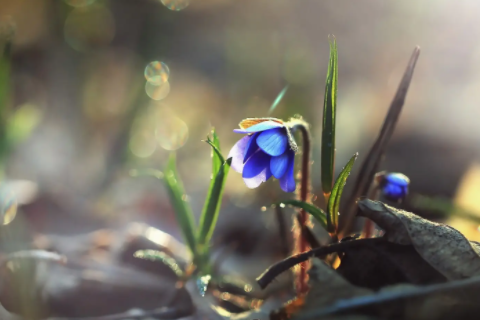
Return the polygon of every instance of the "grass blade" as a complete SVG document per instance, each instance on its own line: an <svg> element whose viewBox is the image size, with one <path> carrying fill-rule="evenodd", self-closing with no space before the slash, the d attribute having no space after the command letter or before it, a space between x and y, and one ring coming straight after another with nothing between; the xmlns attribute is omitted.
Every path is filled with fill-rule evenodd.
<svg viewBox="0 0 480 320"><path fill-rule="evenodd" d="M194 219L192 211L185 197L185 192L177 171L175 161L175 154L171 153L170 159L164 172L164 179L163 179L179 225L182 233L187 245L192 253L193 257L196 257L197 253L196 247L196 239L195 234Z"/></svg>
<svg viewBox="0 0 480 320"><path fill-rule="evenodd" d="M351 158L346 165L342 170L337 179L332 190L332 193L329 199L327 211L327 231L330 233L336 233L338 226L338 215L340 202L342 195L348 176L349 176L356 159L357 159L358 153L355 153Z"/></svg>
<svg viewBox="0 0 480 320"><path fill-rule="evenodd" d="M217 134L216 133L215 129L212 129L212 140L210 140L210 137L207 137L207 143L209 143L212 147L212 177L216 176L220 168L225 161L220 151L220 142Z"/></svg>
<svg viewBox="0 0 480 320"><path fill-rule="evenodd" d="M163 264L168 267L176 274L178 278L182 278L184 274L182 270L175 260L164 252L159 251L155 250L150 250L140 250L135 252L133 257L153 261L157 261Z"/></svg>
<svg viewBox="0 0 480 320"><path fill-rule="evenodd" d="M272 104L268 112L268 115L271 115L275 109L281 101L286 93L288 89L289 85L287 84L278 95Z"/></svg>
<svg viewBox="0 0 480 320"><path fill-rule="evenodd" d="M343 234L348 234L357 210L356 200L361 196L367 194L375 174L378 170L386 147L392 135L404 104L407 93L420 52L418 45L414 50L398 88L385 119L378 137L360 168L359 174L355 182L354 190L347 201L346 213L342 217L340 229Z"/></svg>
<svg viewBox="0 0 480 320"><path fill-rule="evenodd" d="M283 204L286 205L291 205L298 208L302 209L306 212L310 214L326 229L327 227L326 213L321 209L312 204L298 200L295 200L291 199L293 200L289 200L281 201L283 202L276 204L279 205Z"/></svg>
<svg viewBox="0 0 480 320"><path fill-rule="evenodd" d="M338 68L338 58L336 41L334 37L332 41L329 40L330 44L330 57L326 80L324 104L323 117L321 156L321 174L322 188L325 198L328 199L332 190L333 185L335 152L335 138L336 116L336 100L337 90Z"/></svg>
<svg viewBox="0 0 480 320"><path fill-rule="evenodd" d="M198 244L202 246L208 245L214 230L214 228L218 218L220 206L222 201L224 186L230 167L232 159L228 158L220 168L215 178L213 179L208 192L204 206L200 220L198 239Z"/></svg>

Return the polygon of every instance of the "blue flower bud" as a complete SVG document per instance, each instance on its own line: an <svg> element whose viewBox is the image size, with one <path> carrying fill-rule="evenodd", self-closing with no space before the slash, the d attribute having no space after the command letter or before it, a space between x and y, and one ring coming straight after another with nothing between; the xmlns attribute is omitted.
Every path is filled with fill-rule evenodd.
<svg viewBox="0 0 480 320"><path fill-rule="evenodd" d="M382 193L387 199L395 201L405 198L408 193L408 188L410 183L410 179L402 173L385 173L382 177L380 184L381 189Z"/></svg>

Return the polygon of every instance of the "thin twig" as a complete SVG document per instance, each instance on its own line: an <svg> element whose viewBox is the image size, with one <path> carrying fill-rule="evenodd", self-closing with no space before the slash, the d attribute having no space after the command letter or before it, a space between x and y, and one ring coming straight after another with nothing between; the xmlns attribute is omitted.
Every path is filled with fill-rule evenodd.
<svg viewBox="0 0 480 320"><path fill-rule="evenodd" d="M349 299L344 299L338 300L332 305L322 309L305 313L296 317L296 319L301 320L316 319L323 316L335 314L341 312L351 311L360 307L363 307L377 305L395 300L419 297L435 293L442 293L460 289L464 289L480 285L480 276L466 279L438 284L435 284L421 287L407 288L401 291L396 290L388 291L383 291L376 294L361 296Z"/></svg>
<svg viewBox="0 0 480 320"><path fill-rule="evenodd" d="M358 209L356 203L357 199L361 196L367 194L375 174L378 170L381 161L387 145L392 135L404 104L407 93L420 52L418 45L414 50L390 107L378 137L376 141L372 147L363 163L355 183L354 189L346 203L346 214L341 216L341 236L349 233L356 213Z"/></svg>
<svg viewBox="0 0 480 320"><path fill-rule="evenodd" d="M318 248L289 257L271 266L261 275L256 280L257 282L262 289L266 288L270 282L277 277L277 276L298 264L306 261L311 258L325 255L337 252L341 252L361 246L370 245L377 242L382 242L387 241L383 238L372 238L368 239L362 239L343 242L332 244L328 246Z"/></svg>

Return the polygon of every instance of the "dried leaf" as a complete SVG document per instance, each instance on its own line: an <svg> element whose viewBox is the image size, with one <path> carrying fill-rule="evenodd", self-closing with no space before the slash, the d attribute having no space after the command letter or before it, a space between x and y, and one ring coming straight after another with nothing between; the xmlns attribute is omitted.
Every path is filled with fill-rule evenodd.
<svg viewBox="0 0 480 320"><path fill-rule="evenodd" d="M459 231L446 225L432 222L422 218L412 213L397 209L380 202L366 199L357 202L361 210L360 215L371 219L386 231L385 237L388 241L403 245L407 245L411 244L424 260L450 280L460 279L480 275L480 247L478 243L468 241Z"/></svg>

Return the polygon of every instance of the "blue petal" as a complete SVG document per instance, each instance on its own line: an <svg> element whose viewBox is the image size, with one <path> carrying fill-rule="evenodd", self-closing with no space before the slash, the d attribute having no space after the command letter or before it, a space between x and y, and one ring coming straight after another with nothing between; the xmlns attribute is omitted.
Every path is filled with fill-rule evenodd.
<svg viewBox="0 0 480 320"><path fill-rule="evenodd" d="M258 132L268 130L270 129L284 127L284 125L280 123L273 121L265 121L260 123L259 123L250 127L246 129L234 129L235 134L236 133L242 133L244 134Z"/></svg>
<svg viewBox="0 0 480 320"><path fill-rule="evenodd" d="M244 165L244 160L243 162L245 151L245 150L251 138L251 136L245 136L236 143L231 149L227 158L232 158L232 161L231 166L234 170L238 172L242 172Z"/></svg>
<svg viewBox="0 0 480 320"><path fill-rule="evenodd" d="M261 183L266 181L270 178L272 174L270 170L270 161L271 157L259 150L251 156L245 164L242 176L243 176L245 184L250 188L254 188L258 187Z"/></svg>
<svg viewBox="0 0 480 320"><path fill-rule="evenodd" d="M289 153L288 151L283 154L279 156L273 157L271 158L270 165L270 169L272 173L275 178L279 179L285 174L289 161Z"/></svg>
<svg viewBox="0 0 480 320"><path fill-rule="evenodd" d="M259 134L260 133L256 133L252 135L250 140L249 140L247 145L245 149L244 157L243 161L244 163L258 150L258 146L256 142L256 139Z"/></svg>
<svg viewBox="0 0 480 320"><path fill-rule="evenodd" d="M260 133L256 141L259 147L266 153L272 156L278 156L282 154L286 151L288 144L288 138L286 132L284 128L277 128L271 129Z"/></svg>
<svg viewBox="0 0 480 320"><path fill-rule="evenodd" d="M293 151L290 150L286 152L288 154L289 158L288 166L284 175L280 178L279 182L280 182L281 189L286 192L291 192L295 191L296 187L296 185L294 177L294 161L295 155Z"/></svg>

